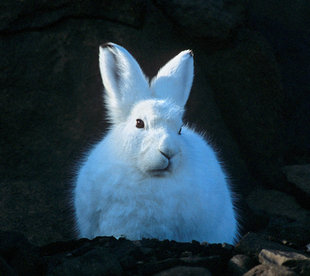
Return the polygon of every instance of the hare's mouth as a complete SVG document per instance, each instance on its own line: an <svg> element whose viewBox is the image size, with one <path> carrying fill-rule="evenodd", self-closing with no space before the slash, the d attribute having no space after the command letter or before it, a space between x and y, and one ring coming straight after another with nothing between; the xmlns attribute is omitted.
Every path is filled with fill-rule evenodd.
<svg viewBox="0 0 310 276"><path fill-rule="evenodd" d="M162 169L158 169L150 170L149 173L153 176L157 177L161 177L165 176L171 172L171 168L170 161L167 167Z"/></svg>

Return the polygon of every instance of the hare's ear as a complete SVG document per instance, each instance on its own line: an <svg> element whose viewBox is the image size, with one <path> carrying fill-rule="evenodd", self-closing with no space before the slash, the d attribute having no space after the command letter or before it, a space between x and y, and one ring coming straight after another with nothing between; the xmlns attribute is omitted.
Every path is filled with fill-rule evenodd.
<svg viewBox="0 0 310 276"><path fill-rule="evenodd" d="M151 83L151 88L156 98L170 98L175 101L178 105L183 106L185 105L189 96L192 84L193 78L193 71L194 67L193 62L193 52L190 50L185 50L180 53L172 59L165 65L160 69L156 77L155 76Z"/></svg>
<svg viewBox="0 0 310 276"><path fill-rule="evenodd" d="M120 46L113 43L107 43L99 47L99 62L101 75L106 94L105 97L105 101L108 111L108 115L112 123L116 123L123 122L129 114L132 107L136 102L144 98L150 97L149 84L136 60L131 56L127 50Z"/></svg>

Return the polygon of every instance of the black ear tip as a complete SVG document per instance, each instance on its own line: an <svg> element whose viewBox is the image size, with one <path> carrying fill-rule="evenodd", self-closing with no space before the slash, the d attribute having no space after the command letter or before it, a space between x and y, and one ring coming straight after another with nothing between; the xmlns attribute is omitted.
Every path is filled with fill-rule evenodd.
<svg viewBox="0 0 310 276"><path fill-rule="evenodd" d="M108 42L106 43L105 43L101 45L100 44L100 48L104 49L105 48L113 48L114 47L113 43L109 42Z"/></svg>
<svg viewBox="0 0 310 276"><path fill-rule="evenodd" d="M194 56L194 52L191 50L189 50L189 54L193 57Z"/></svg>

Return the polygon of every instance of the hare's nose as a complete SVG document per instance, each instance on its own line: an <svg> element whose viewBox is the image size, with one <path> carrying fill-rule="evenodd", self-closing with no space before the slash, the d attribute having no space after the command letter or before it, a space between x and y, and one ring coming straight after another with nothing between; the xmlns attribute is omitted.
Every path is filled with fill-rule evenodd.
<svg viewBox="0 0 310 276"><path fill-rule="evenodd" d="M172 154L168 154L160 150L158 151L169 160L170 160L172 156L170 155Z"/></svg>

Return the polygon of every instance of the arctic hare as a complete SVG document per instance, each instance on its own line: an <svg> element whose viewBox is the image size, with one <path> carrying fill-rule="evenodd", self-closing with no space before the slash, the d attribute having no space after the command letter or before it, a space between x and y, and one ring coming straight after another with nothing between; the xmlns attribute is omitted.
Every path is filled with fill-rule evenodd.
<svg viewBox="0 0 310 276"><path fill-rule="evenodd" d="M185 105L189 96L193 78L193 54L191 50L182 51L159 70L158 74L149 82L136 61L124 48L113 43L108 43L100 47L99 61L101 75L105 89L105 101L111 126L105 137L91 149L79 169L73 193L76 222L80 237L93 238L97 236L106 236L125 237L132 240L147 238L167 239L185 242L194 240L216 243L226 242L233 243L237 235L237 224L231 192L225 175L214 151L201 135L182 123L182 118Z"/></svg>

